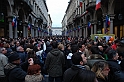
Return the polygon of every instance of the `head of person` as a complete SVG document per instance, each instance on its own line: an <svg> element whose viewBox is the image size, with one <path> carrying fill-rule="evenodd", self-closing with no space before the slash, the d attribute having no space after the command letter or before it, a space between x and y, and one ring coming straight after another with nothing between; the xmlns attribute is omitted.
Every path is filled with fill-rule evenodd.
<svg viewBox="0 0 124 82"><path fill-rule="evenodd" d="M7 52L6 48L2 47L1 49L0 47L0 53L4 54L8 53Z"/></svg>
<svg viewBox="0 0 124 82"><path fill-rule="evenodd" d="M24 52L24 48L22 46L18 46L17 49L17 51Z"/></svg>
<svg viewBox="0 0 124 82"><path fill-rule="evenodd" d="M96 77L95 73L89 70L80 70L76 76L74 77L72 82L98 82Z"/></svg>
<svg viewBox="0 0 124 82"><path fill-rule="evenodd" d="M37 57L34 50L32 49L30 50L29 51L27 55L27 59L32 58L33 58L35 61Z"/></svg>
<svg viewBox="0 0 124 82"><path fill-rule="evenodd" d="M98 78L105 79L105 77L107 77L110 70L109 67L108 63L105 61L98 61L94 63L92 68L91 69L95 74L96 72L96 77Z"/></svg>
<svg viewBox="0 0 124 82"><path fill-rule="evenodd" d="M37 64L33 64L35 65L30 65L28 68L28 72L27 70L28 75L40 74L41 72L41 66Z"/></svg>
<svg viewBox="0 0 124 82"><path fill-rule="evenodd" d="M52 42L51 44L52 48L56 49L54 48L58 48L58 44L57 41L52 41Z"/></svg>
<svg viewBox="0 0 124 82"><path fill-rule="evenodd" d="M20 44L20 42L18 40L16 43L16 46L19 46Z"/></svg>
<svg viewBox="0 0 124 82"><path fill-rule="evenodd" d="M84 54L80 52L77 52L73 54L72 57L72 63L75 65L85 65L87 63L87 59Z"/></svg>
<svg viewBox="0 0 124 82"><path fill-rule="evenodd" d="M85 49L85 44L82 42L81 42L78 44L79 50L83 52Z"/></svg>
<svg viewBox="0 0 124 82"><path fill-rule="evenodd" d="M109 50L107 54L108 58L108 59L117 60L118 60L119 56L117 52L118 51L116 51L112 49L110 50Z"/></svg>
<svg viewBox="0 0 124 82"><path fill-rule="evenodd" d="M11 51L13 52L11 52L7 54L8 56L8 60L11 64L12 63L16 65L19 65L21 61L20 62L20 58L17 52Z"/></svg>
<svg viewBox="0 0 124 82"><path fill-rule="evenodd" d="M61 42L58 46L59 51L60 50L64 50L64 46Z"/></svg>

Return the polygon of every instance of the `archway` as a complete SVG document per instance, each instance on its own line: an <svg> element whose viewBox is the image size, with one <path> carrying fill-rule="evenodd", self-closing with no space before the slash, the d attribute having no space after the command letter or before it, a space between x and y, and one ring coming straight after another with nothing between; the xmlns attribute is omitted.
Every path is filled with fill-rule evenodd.
<svg viewBox="0 0 124 82"><path fill-rule="evenodd" d="M17 24L18 30L17 31L18 37L23 37L23 28L24 16L24 12L21 8L18 13L18 17L19 16L17 21L18 23Z"/></svg>
<svg viewBox="0 0 124 82"><path fill-rule="evenodd" d="M96 12L96 16L98 16L96 18L97 22L96 20L97 24L97 30L96 28L97 32L96 30L97 34L102 34L104 32L102 31L104 27L103 26L103 14L101 9L98 9Z"/></svg>
<svg viewBox="0 0 124 82"><path fill-rule="evenodd" d="M8 21L6 17L7 15L7 11L9 11L10 8L8 7L10 7L8 1L6 0L1 0L0 7L0 36L8 37L9 36L8 31L9 33L8 29L9 31L9 27L7 23L8 23ZM7 8L8 8L9 9L7 9Z"/></svg>
<svg viewBox="0 0 124 82"><path fill-rule="evenodd" d="M114 31L115 37L116 35L119 39L120 38L124 36L124 13L123 8L124 10L124 6L123 3L124 5L124 0L115 0L115 2L113 3L115 7L114 10L115 17L114 18L114 25L113 29L114 27Z"/></svg>

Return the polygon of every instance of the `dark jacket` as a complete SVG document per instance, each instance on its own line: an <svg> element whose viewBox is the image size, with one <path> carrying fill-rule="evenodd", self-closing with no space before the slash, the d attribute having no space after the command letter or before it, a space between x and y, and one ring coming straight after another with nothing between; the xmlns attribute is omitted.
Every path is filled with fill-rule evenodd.
<svg viewBox="0 0 124 82"><path fill-rule="evenodd" d="M58 49L54 49L50 51L47 55L46 61L45 64L45 68L47 69L48 73L51 77L55 77L62 76L62 72L63 74L62 69L65 63L65 60L63 52L62 52Z"/></svg>
<svg viewBox="0 0 124 82"><path fill-rule="evenodd" d="M108 81L107 77L106 79L98 78L97 77L98 82L111 82L109 81Z"/></svg>
<svg viewBox="0 0 124 82"><path fill-rule="evenodd" d="M86 69L85 66L77 65L72 65L72 67L68 69L64 72L63 82L72 82L74 77L75 77L80 70L85 70Z"/></svg>
<svg viewBox="0 0 124 82"><path fill-rule="evenodd" d="M5 73L9 82L24 82L25 80L26 72L21 69L21 67L10 63L8 63L5 67Z"/></svg>
<svg viewBox="0 0 124 82"><path fill-rule="evenodd" d="M25 61L27 57L25 53L26 52L17 51L17 53L18 53L21 60L21 63L25 62Z"/></svg>
<svg viewBox="0 0 124 82"><path fill-rule="evenodd" d="M109 78L111 82L124 82L124 77L123 79L124 75L124 74L121 70L121 68L119 64L118 65L118 61L112 60L107 60L109 64L110 71L109 74Z"/></svg>

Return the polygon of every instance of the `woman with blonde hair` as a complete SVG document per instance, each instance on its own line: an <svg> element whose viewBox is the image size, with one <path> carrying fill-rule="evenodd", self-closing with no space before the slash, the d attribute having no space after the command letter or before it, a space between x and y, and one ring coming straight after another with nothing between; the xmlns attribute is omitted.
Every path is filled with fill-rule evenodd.
<svg viewBox="0 0 124 82"><path fill-rule="evenodd" d="M105 61L98 61L96 62L95 62L91 70L92 71L95 73L97 78L98 82L109 82L108 75L110 70L109 67L108 63Z"/></svg>

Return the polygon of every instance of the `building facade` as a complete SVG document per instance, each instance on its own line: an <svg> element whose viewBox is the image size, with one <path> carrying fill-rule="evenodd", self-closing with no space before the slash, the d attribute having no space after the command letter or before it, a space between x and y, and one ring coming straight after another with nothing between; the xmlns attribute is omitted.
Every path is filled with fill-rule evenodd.
<svg viewBox="0 0 124 82"><path fill-rule="evenodd" d="M52 35L52 31L51 26L52 28L52 22L50 14L48 14L48 29L47 27L48 31L48 35L51 36Z"/></svg>
<svg viewBox="0 0 124 82"><path fill-rule="evenodd" d="M68 36L67 33L67 27L66 29L67 23L67 18L66 14L65 14L63 19L61 23L62 25L62 35L64 36Z"/></svg>
<svg viewBox="0 0 124 82"><path fill-rule="evenodd" d="M40 36L40 37L44 35L47 35L47 31L46 28L47 30L48 20L48 9L46 3L46 1L44 0L1 0L2 3L0 3L0 29L1 33L0 31L0 36L12 38L25 37L36 37ZM44 31L45 29L45 33Z"/></svg>
<svg viewBox="0 0 124 82"><path fill-rule="evenodd" d="M124 8L124 0L101 0L101 8L100 8L96 10L95 11L96 4L96 0L70 0L70 1L67 8L66 12L67 18L67 27L66 25L68 35L71 36L79 36L79 37L81 36L88 37L92 34L115 34L116 37L120 38L124 36L124 11L121 10ZM107 27L106 23L107 19L106 20L107 15L109 18L110 23ZM88 23L91 23L91 27L87 26L90 24Z"/></svg>
<svg viewBox="0 0 124 82"><path fill-rule="evenodd" d="M62 34L62 27L52 27L52 36L56 36L55 35L57 36L61 36Z"/></svg>

